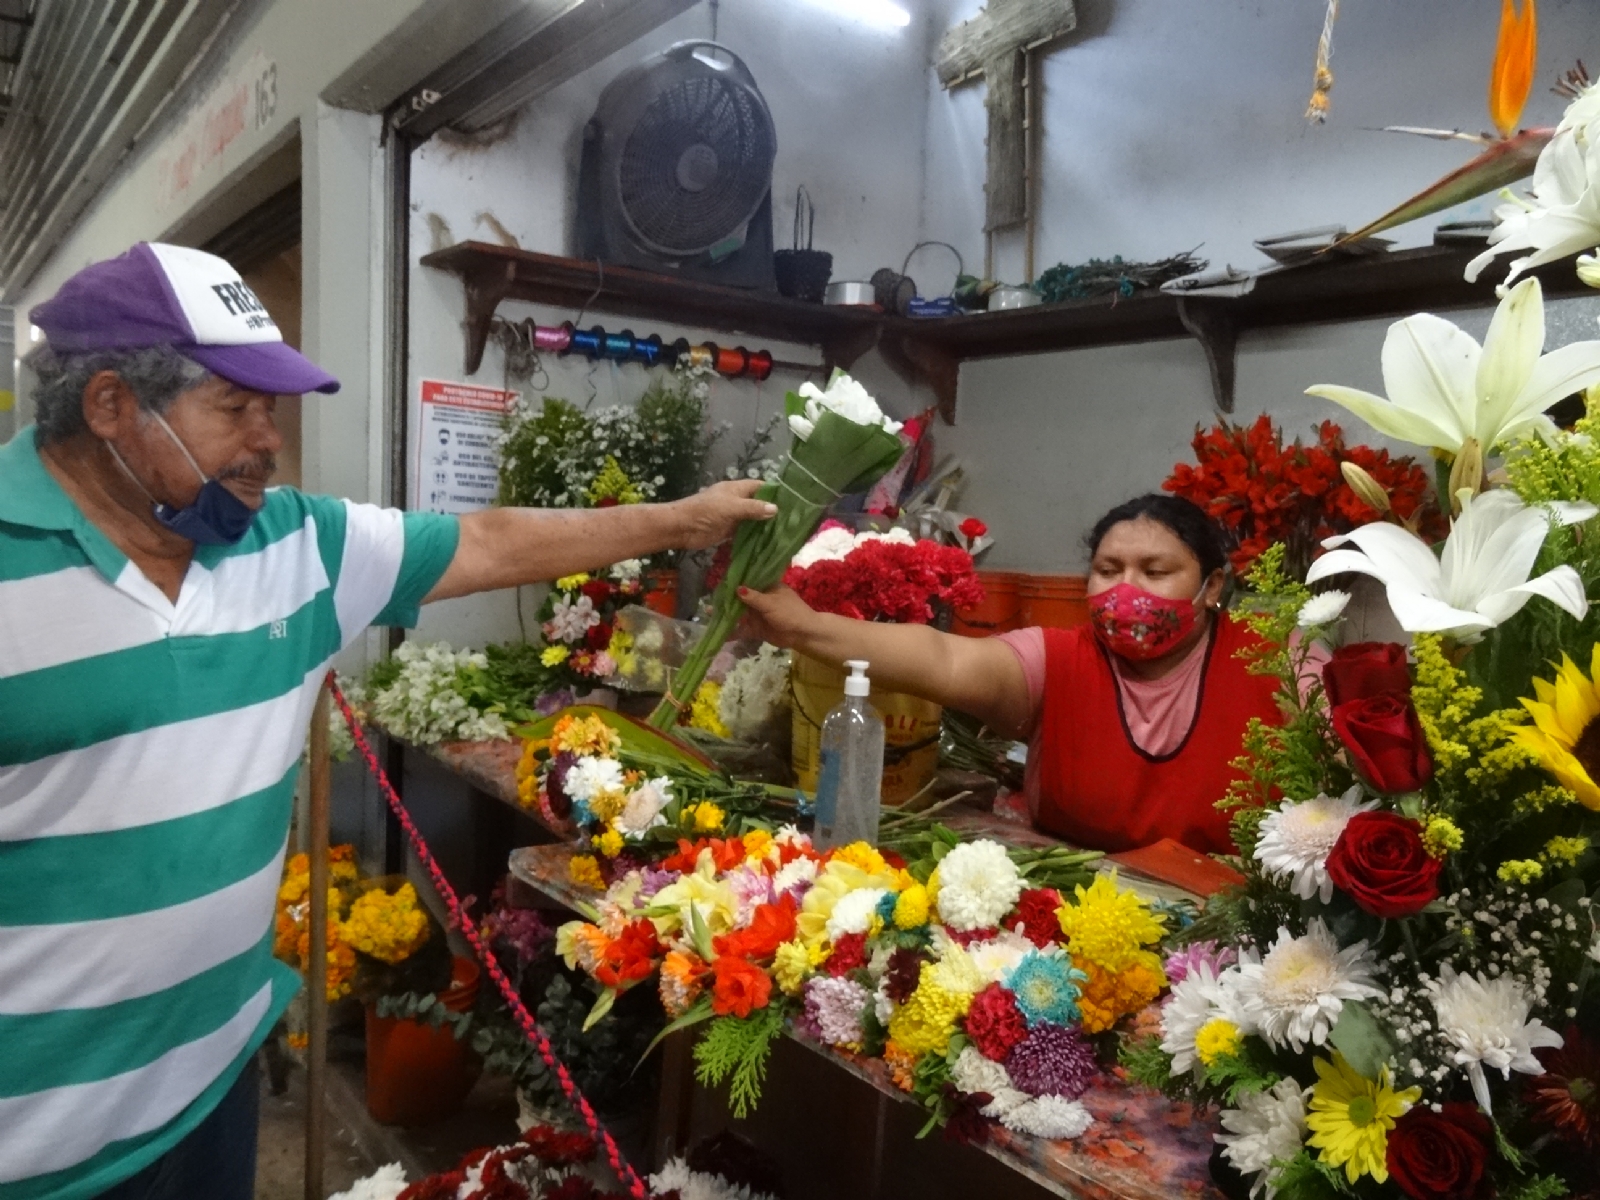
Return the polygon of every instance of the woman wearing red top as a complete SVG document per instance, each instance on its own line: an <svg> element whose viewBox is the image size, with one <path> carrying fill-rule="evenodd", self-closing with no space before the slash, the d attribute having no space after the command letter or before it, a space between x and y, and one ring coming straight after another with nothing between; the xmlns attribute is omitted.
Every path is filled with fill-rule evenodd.
<svg viewBox="0 0 1600 1200"><path fill-rule="evenodd" d="M1087 587L1091 623L1069 630L1030 628L981 640L951 635L923 626L872 623L814 612L790 589L741 593L765 639L830 662L868 659L876 687L907 692L971 714L1002 734L1029 739L1028 800L1036 825L1084 847L1119 852L1171 838L1201 852L1232 853L1227 817L1215 808L1234 776L1231 766L1251 717L1277 721L1276 679L1248 674L1237 652L1258 639L1220 609L1227 562L1216 528L1198 507L1178 497L1151 493L1116 507L1097 522L1087 540L1091 561Z"/></svg>

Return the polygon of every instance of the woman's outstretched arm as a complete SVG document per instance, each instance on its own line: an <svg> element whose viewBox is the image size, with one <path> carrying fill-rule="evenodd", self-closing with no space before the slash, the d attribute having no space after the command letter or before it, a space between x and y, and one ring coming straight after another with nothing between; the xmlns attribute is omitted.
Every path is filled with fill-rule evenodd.
<svg viewBox="0 0 1600 1200"><path fill-rule="evenodd" d="M1032 724L1033 713L1024 672L1015 654L998 640L950 635L925 626L870 622L815 612L792 590L782 586L765 593L741 589L740 598L750 609L753 632L770 642L836 664L853 659L868 660L875 688L908 692L977 717L1003 736L1024 737Z"/></svg>

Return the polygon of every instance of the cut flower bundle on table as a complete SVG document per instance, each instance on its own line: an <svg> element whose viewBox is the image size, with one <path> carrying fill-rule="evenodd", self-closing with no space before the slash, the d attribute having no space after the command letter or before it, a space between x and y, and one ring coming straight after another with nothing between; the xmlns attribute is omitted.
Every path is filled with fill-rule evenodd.
<svg viewBox="0 0 1600 1200"><path fill-rule="evenodd" d="M1092 1038L1150 1003L1167 984L1157 947L1165 931L1164 917L1109 875L1092 876L1085 865L1094 855L1012 850L988 839L964 843L934 825L912 861L858 842L823 854L790 825L773 833L754 828L739 838L684 840L676 856L617 876L594 902L594 919L569 923L558 930L557 950L607 989L596 1009L603 1012L611 995L653 982L670 1022L664 1032L705 1024L695 1050L698 1078L709 1085L727 1084L734 1115L747 1115L759 1098L771 1042L786 1028L844 1054L874 1061L956 1138L982 1140L992 1119L1012 1130L1047 1138L1079 1137L1092 1122L1080 1099L1102 1070Z"/></svg>
<svg viewBox="0 0 1600 1200"><path fill-rule="evenodd" d="M864 620L917 624L933 623L940 613L975 607L984 599L971 556L961 548L926 539L916 540L904 529L853 534L842 525L826 525L798 553L782 579L814 610Z"/></svg>
<svg viewBox="0 0 1600 1200"><path fill-rule="evenodd" d="M1593 1195L1600 1174L1599 907L1600 746L1600 625L1587 600L1600 589L1600 555L1591 547L1600 492L1600 458L1587 417L1576 432L1528 436L1546 401L1537 379L1552 373L1583 382L1598 343L1581 343L1538 359L1544 326L1537 282L1527 280L1505 298L1480 359L1433 317L1398 323L1384 351L1392 404L1410 414L1382 426L1444 451L1458 516L1438 553L1411 530L1385 521L1329 538L1307 577L1312 584L1356 571L1380 578L1410 644L1340 643L1343 602L1322 603L1286 572L1281 545L1260 555L1244 617L1265 640L1252 669L1279 677L1282 725L1251 724L1228 806L1245 881L1184 932L1194 942L1161 1010L1158 1036L1123 1043L1129 1074L1175 1095L1220 1104L1221 1155L1245 1180L1235 1193L1281 1197L1402 1196L1417 1200ZM1483 452L1505 450L1504 486L1485 491ZM1430 387L1454 389L1433 397L1456 424L1446 430L1416 402ZM1331 651L1319 673L1308 665L1319 641ZM1312 391L1347 404L1343 388Z"/></svg>

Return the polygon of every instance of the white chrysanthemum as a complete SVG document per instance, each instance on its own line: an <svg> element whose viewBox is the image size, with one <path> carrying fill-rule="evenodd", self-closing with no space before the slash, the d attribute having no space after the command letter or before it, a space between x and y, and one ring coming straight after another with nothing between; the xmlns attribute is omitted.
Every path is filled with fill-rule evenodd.
<svg viewBox="0 0 1600 1200"><path fill-rule="evenodd" d="M1498 1070L1508 1080L1512 1071L1539 1075L1544 1069L1532 1051L1538 1047L1561 1047L1564 1038L1529 1015L1532 1003L1520 983L1508 974L1493 978L1456 973L1449 964L1443 964L1438 978L1425 985L1433 999L1440 1033L1456 1048L1452 1060L1466 1068L1477 1100L1486 1113L1492 1110L1484 1067Z"/></svg>
<svg viewBox="0 0 1600 1200"><path fill-rule="evenodd" d="M1295 939L1286 928L1280 927L1276 942L1259 963L1242 962L1237 966L1239 1002L1254 1016L1258 1032L1278 1050L1286 1044L1299 1054L1308 1044L1323 1045L1345 1002L1381 997L1383 993L1373 983L1373 963L1364 940L1342 950L1320 917L1309 921L1306 935Z"/></svg>
<svg viewBox="0 0 1600 1200"><path fill-rule="evenodd" d="M1050 1095L1034 1098L1008 1111L1001 1118L1001 1122L1009 1129L1049 1140L1073 1139L1082 1135L1093 1123L1092 1116L1081 1102L1068 1100L1060 1096Z"/></svg>
<svg viewBox="0 0 1600 1200"><path fill-rule="evenodd" d="M1331 590L1314 596L1300 608L1297 618L1298 627L1305 628L1328 625L1340 617L1352 598L1347 591Z"/></svg>
<svg viewBox="0 0 1600 1200"><path fill-rule="evenodd" d="M725 677L719 699L719 715L737 741L758 741L764 729L784 714L790 705L789 681L790 671L790 652L764 643L755 655L738 660Z"/></svg>
<svg viewBox="0 0 1600 1200"><path fill-rule="evenodd" d="M1004 930L995 938L975 943L968 948L968 954L974 967L986 983L999 981L1007 974L1030 952L1037 948L1027 938L1013 930Z"/></svg>
<svg viewBox="0 0 1600 1200"><path fill-rule="evenodd" d="M720 1176L691 1170L683 1158L674 1158L664 1165L660 1171L650 1176L648 1181L653 1194L662 1195L675 1191L681 1200L773 1200L767 1193L754 1192L744 1185L733 1185Z"/></svg>
<svg viewBox="0 0 1600 1200"><path fill-rule="evenodd" d="M604 791L621 790L625 785L622 764L614 759L587 755L579 758L566 774L562 790L573 800L587 801Z"/></svg>
<svg viewBox="0 0 1600 1200"><path fill-rule="evenodd" d="M773 884L774 893L779 895L797 888L807 887L815 882L818 872L817 862L809 858L797 858L784 866L774 875Z"/></svg>
<svg viewBox="0 0 1600 1200"><path fill-rule="evenodd" d="M879 902L886 893L884 889L872 888L861 888L847 893L836 902L825 926L827 938L837 941L840 937L852 934L864 934L869 930Z"/></svg>
<svg viewBox="0 0 1600 1200"><path fill-rule="evenodd" d="M873 996L874 1011L879 1023L886 1028L891 1020L897 1007L887 992L887 980L881 980L877 986Z"/></svg>
<svg viewBox="0 0 1600 1200"><path fill-rule="evenodd" d="M788 422L793 433L802 441L809 439L817 421L825 411L830 411L860 425L878 425L891 434L899 432L902 424L887 417L864 387L843 371L836 370L826 389L820 389L810 382L800 385L799 394L805 401L803 414L789 417Z"/></svg>
<svg viewBox="0 0 1600 1200"><path fill-rule="evenodd" d="M1326 871L1326 861L1352 815L1375 808L1377 801L1360 802L1361 790L1358 784L1339 797L1321 795L1303 802L1287 801L1263 818L1254 856L1268 875L1287 885L1296 896L1308 900L1317 895L1324 904L1332 900L1334 886Z"/></svg>
<svg viewBox="0 0 1600 1200"><path fill-rule="evenodd" d="M642 561L636 558L624 560L612 565L608 571L612 578L618 582L627 582L639 578L642 572L643 566Z"/></svg>
<svg viewBox="0 0 1600 1200"><path fill-rule="evenodd" d="M1305 1098L1308 1091L1292 1078L1284 1078L1271 1088L1241 1095L1238 1108L1222 1110L1220 1120L1225 1132L1215 1135L1215 1140L1223 1146L1223 1155L1242 1175L1255 1175L1250 1195L1255 1198L1264 1188L1269 1200L1276 1194L1276 1172L1274 1164L1285 1164L1300 1154L1306 1134Z"/></svg>
<svg viewBox="0 0 1600 1200"><path fill-rule="evenodd" d="M600 623L601 617L595 610L592 600L586 595L580 595L576 602L564 597L554 604L551 619L544 624L545 632L552 640L567 643L574 643L582 640L590 628Z"/></svg>
<svg viewBox="0 0 1600 1200"><path fill-rule="evenodd" d="M791 561L791 566L801 569L807 569L818 562L842 560L854 549L857 543L854 533L844 525L832 525L817 532L795 555Z"/></svg>
<svg viewBox="0 0 1600 1200"><path fill-rule="evenodd" d="M981 840L955 846L939 863L938 911L941 919L953 929L962 932L996 927L1015 904L1022 890L1020 874L1002 846L994 841Z"/></svg>
<svg viewBox="0 0 1600 1200"><path fill-rule="evenodd" d="M951 1083L963 1094L987 1093L992 1101L981 1110L984 1115L993 1118L1002 1116L1029 1099L1028 1094L1016 1088L1004 1066L986 1057L973 1046L969 1045L963 1049L951 1069Z"/></svg>
<svg viewBox="0 0 1600 1200"><path fill-rule="evenodd" d="M370 1176L355 1182L350 1189L330 1196L329 1200L395 1200L407 1186L405 1171L399 1163L391 1163L381 1168Z"/></svg>
<svg viewBox="0 0 1600 1200"><path fill-rule="evenodd" d="M791 845L801 849L809 849L813 846L810 835L800 831L796 825L790 823L780 827L773 837L775 843L781 845Z"/></svg>
<svg viewBox="0 0 1600 1200"><path fill-rule="evenodd" d="M642 784L629 795L621 813L614 819L617 830L625 835L638 836L655 826L666 823L661 811L672 799L670 778L658 777Z"/></svg>

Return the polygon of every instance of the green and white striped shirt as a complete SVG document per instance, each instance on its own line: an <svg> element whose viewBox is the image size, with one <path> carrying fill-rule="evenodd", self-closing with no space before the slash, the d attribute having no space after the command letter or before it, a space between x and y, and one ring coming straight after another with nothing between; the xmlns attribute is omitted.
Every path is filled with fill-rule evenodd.
<svg viewBox="0 0 1600 1200"><path fill-rule="evenodd" d="M165 1153L210 1112L267 1034L298 986L298 977L271 956L272 922L299 758L318 684L332 656L370 624L414 624L419 604L454 556L459 531L455 518L395 511L274 488L243 541L232 547L199 546L174 604L87 519L44 468L30 427L0 449L0 1200L75 1200L104 1191Z"/></svg>

